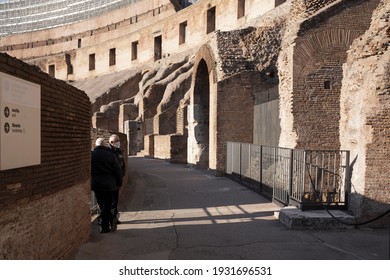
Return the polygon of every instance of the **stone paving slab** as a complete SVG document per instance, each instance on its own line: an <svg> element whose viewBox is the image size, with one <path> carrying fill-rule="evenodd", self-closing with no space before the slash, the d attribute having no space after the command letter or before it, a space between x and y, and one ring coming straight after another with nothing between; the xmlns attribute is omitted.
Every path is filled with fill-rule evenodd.
<svg viewBox="0 0 390 280"><path fill-rule="evenodd" d="M275 212L283 213L280 207L254 192L225 177L216 177L205 171L190 168L182 164L171 164L165 161L135 157L129 157L130 185L124 190L119 206L121 223L115 232L100 234L98 225L94 222L90 239L75 252L74 259L109 260L363 260L389 260L389 229L290 229L273 216Z"/></svg>

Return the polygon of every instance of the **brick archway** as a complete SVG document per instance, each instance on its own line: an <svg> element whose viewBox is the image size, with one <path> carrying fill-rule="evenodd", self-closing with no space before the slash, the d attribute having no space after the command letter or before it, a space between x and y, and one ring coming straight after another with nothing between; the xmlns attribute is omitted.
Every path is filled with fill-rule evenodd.
<svg viewBox="0 0 390 280"><path fill-rule="evenodd" d="M341 86L343 73L342 66L347 57L347 51L353 42L353 40L359 36L361 32L347 29L327 29L298 38L294 52L293 89L294 93L293 98L294 127L298 134L297 145L298 148L314 149L340 149L339 131L340 109L340 100Z"/></svg>
<svg viewBox="0 0 390 280"><path fill-rule="evenodd" d="M217 77L215 67L216 63L212 51L208 45L205 45L200 48L195 57L194 70L192 81L192 89L190 97L190 113L188 148L188 162L204 168L208 168L215 169L216 161L216 116L217 112L216 99L216 83Z"/></svg>

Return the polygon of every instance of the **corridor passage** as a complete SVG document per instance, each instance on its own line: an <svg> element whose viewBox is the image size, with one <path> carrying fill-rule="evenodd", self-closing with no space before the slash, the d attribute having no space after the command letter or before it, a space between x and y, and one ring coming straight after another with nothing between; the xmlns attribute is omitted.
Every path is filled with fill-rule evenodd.
<svg viewBox="0 0 390 280"><path fill-rule="evenodd" d="M216 177L203 170L194 169L182 164L172 164L165 161L135 157L129 157L130 182L122 195L119 206L121 223L115 232L100 234L96 221L92 223L92 229L89 241L81 246L75 255L75 259L106 260L112 259L143 260L182 260L197 259L201 260L268 259L272 260L295 259L299 260L314 259L389 259L389 229L323 230L289 230L274 218L274 211L278 211L279 207L256 193L224 177Z"/></svg>

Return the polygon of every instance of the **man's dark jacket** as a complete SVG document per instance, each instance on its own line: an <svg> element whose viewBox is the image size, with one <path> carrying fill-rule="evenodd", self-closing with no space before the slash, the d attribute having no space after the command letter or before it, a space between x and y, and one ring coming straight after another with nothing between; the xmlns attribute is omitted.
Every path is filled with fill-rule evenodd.
<svg viewBox="0 0 390 280"><path fill-rule="evenodd" d="M117 191L122 183L122 173L121 168L118 162L114 153L107 147L101 146L97 146L92 152L91 159L92 163L91 170L92 179L91 186L93 191Z"/></svg>
<svg viewBox="0 0 390 280"><path fill-rule="evenodd" d="M126 167L123 156L122 150L119 148L118 148L111 146L111 149L113 153L114 153L119 164L120 164L122 173L122 177L125 176L126 172Z"/></svg>

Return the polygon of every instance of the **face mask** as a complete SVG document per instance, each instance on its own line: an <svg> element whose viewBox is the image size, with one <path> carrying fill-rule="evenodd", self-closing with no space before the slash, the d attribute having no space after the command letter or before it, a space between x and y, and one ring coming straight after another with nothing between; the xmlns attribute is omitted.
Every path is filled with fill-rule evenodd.
<svg viewBox="0 0 390 280"><path fill-rule="evenodd" d="M120 142L119 141L115 143L114 142L114 147L119 149L120 147Z"/></svg>

